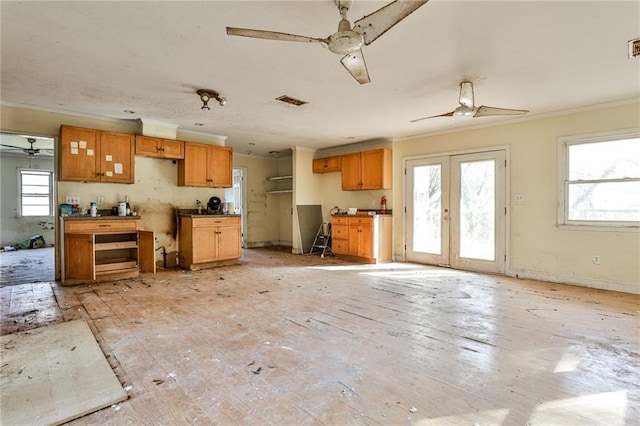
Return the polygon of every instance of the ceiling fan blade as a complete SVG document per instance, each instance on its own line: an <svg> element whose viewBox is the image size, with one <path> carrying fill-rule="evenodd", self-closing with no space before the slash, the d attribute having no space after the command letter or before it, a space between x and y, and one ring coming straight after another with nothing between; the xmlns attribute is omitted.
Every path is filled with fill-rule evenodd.
<svg viewBox="0 0 640 426"><path fill-rule="evenodd" d="M416 122L421 121L427 119L441 117L450 117L454 116L454 111L452 111L450 112L438 115L425 117L417 119L412 120L409 122Z"/></svg>
<svg viewBox="0 0 640 426"><path fill-rule="evenodd" d="M353 30L362 34L366 45L370 44L387 31L420 7L424 5L429 0L396 0L386 5L372 13L354 22Z"/></svg>
<svg viewBox="0 0 640 426"><path fill-rule="evenodd" d="M500 115L521 115L525 114L529 112L529 110L522 110L501 108L497 108L483 105L479 107L477 111L473 117L495 116Z"/></svg>
<svg viewBox="0 0 640 426"><path fill-rule="evenodd" d="M361 84L365 84L371 82L368 72L363 54L361 48L355 51L344 56L341 60L341 62L343 65L356 80Z"/></svg>
<svg viewBox="0 0 640 426"><path fill-rule="evenodd" d="M247 29L243 28L227 27L226 30L228 35L232 35L270 40L283 41L306 42L328 43L329 40L285 33L261 30Z"/></svg>
<svg viewBox="0 0 640 426"><path fill-rule="evenodd" d="M19 149L22 150L27 149L27 148L15 146L11 145L1 144L0 145L1 146L9 148Z"/></svg>

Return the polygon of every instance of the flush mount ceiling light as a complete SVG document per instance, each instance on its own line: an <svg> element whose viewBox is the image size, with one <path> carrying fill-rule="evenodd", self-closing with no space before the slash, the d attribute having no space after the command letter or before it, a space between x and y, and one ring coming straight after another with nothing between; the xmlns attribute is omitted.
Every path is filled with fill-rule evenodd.
<svg viewBox="0 0 640 426"><path fill-rule="evenodd" d="M221 97L219 93L213 90L201 89L196 92L200 97L200 98L203 103L202 110L210 110L208 103L210 99L214 99L218 101L219 105L222 106L226 105L227 101L226 97Z"/></svg>

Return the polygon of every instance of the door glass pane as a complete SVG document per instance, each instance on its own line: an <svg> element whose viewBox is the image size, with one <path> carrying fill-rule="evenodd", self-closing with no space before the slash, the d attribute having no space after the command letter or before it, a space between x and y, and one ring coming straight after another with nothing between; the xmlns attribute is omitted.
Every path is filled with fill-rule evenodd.
<svg viewBox="0 0 640 426"><path fill-rule="evenodd" d="M461 163L460 168L461 187L460 192L460 257L495 261L495 160L490 160Z"/></svg>
<svg viewBox="0 0 640 426"><path fill-rule="evenodd" d="M441 165L418 166L413 168L414 173L413 177L414 181L413 220L413 251L418 252L436 254L441 254L442 237L441 233L442 191L442 175Z"/></svg>

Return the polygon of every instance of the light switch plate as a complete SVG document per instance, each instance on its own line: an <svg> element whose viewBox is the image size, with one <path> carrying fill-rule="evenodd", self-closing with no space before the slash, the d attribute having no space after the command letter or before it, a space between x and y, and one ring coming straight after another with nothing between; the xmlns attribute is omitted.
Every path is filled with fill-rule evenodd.
<svg viewBox="0 0 640 426"><path fill-rule="evenodd" d="M515 194L515 201L518 202L524 202L524 194L518 193L519 194Z"/></svg>

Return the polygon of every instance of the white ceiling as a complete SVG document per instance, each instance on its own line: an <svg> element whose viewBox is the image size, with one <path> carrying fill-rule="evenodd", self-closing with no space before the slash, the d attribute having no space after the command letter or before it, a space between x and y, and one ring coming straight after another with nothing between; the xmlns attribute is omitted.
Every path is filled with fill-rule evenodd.
<svg viewBox="0 0 640 426"><path fill-rule="evenodd" d="M115 119L135 120L141 118L176 124L183 130L227 136L227 144L237 152L262 155L300 145L317 149L379 138L397 138L520 118L439 118L410 123L412 119L449 112L457 106L459 81L467 79L474 81L476 104L530 110L529 117L640 98L640 58L627 58L627 41L640 36L640 1L460 1L432 0L363 50L372 82L361 86L343 69L338 56L316 44L271 41L227 36L225 26L263 29L323 38L336 31L340 15L332 1L236 1L107 2L103 1L38 2L1 1L1 100L3 104ZM210 111L202 111L196 89L215 89L229 100L225 107L212 102ZM356 0L348 16L352 22L376 10L387 2ZM274 100L282 94L310 102L298 108Z"/></svg>

